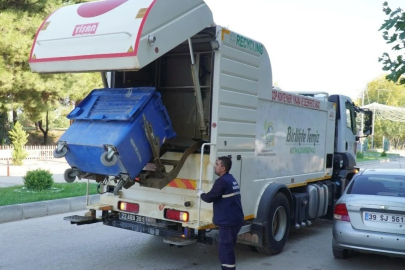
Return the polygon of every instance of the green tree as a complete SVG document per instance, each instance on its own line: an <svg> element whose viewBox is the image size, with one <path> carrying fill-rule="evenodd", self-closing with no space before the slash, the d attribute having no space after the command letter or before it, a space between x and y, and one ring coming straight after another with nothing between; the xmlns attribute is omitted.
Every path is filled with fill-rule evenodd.
<svg viewBox="0 0 405 270"><path fill-rule="evenodd" d="M405 85L399 85L387 80L384 76L371 81L367 86L367 90L365 94L365 103L370 104L374 102L385 105L397 107L405 107ZM386 120L382 120L378 115L375 118L374 132L373 143L375 148L382 148L383 146L382 140L383 136L389 139L391 145L395 148L397 148L405 143L405 123Z"/></svg>
<svg viewBox="0 0 405 270"><path fill-rule="evenodd" d="M0 59L0 111L13 111L13 118L14 124L17 120L17 110L23 110L31 121L35 122L44 135L44 144L46 144L49 127L49 113L66 104L74 104L76 100L81 100L89 92L93 89L101 86L100 74L48 74L44 75L32 73L29 67L28 61L31 48L36 32L38 28L46 17L62 5L79 3L87 1L39 0L0 0L0 33L2 38L0 40L0 53L2 56Z"/></svg>
<svg viewBox="0 0 405 270"><path fill-rule="evenodd" d="M16 121L16 123L11 131L9 131L9 135L12 142L13 148L14 148L12 154L12 163L16 165L22 165L23 163L23 159L25 159L28 155L29 154L25 151L24 147L28 141L28 139L27 139L29 135L24 131L20 123Z"/></svg>
<svg viewBox="0 0 405 270"><path fill-rule="evenodd" d="M383 71L389 71L390 73L386 78L394 83L405 84L405 77L402 76L405 75L405 52L401 55L400 51L405 49L405 15L404 11L400 8L398 8L394 11L389 7L387 2L383 2L383 10L385 14L389 16L382 25L379 31L383 30L383 37L387 44L393 44L392 50L397 51L398 55L392 59L388 53L384 52L381 58L379 58L379 62L383 63Z"/></svg>

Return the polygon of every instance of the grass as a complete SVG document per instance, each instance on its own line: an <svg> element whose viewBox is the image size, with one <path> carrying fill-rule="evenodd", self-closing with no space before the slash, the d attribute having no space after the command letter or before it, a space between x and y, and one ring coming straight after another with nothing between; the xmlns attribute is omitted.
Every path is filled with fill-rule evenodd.
<svg viewBox="0 0 405 270"><path fill-rule="evenodd" d="M363 152L364 156L364 158L357 158L357 162L368 161L385 159L392 158L398 158L399 156L399 154L389 153L387 153L387 156L383 157L381 156L381 152L371 151L365 151L367 152Z"/></svg>
<svg viewBox="0 0 405 270"><path fill-rule="evenodd" d="M0 206L1 206L42 201L59 199L82 196L86 195L87 183L54 183L50 190L40 191L36 192L27 190L22 185L2 188L0 188ZM97 194L97 184L91 183L89 186L89 194Z"/></svg>

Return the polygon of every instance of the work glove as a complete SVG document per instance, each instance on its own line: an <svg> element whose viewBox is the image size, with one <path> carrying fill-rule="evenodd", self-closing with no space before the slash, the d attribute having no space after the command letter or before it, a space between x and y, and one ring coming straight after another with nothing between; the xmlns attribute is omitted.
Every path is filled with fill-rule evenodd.
<svg viewBox="0 0 405 270"><path fill-rule="evenodd" d="M200 197L201 195L201 194L205 193L203 190L199 189L197 189L197 197Z"/></svg>

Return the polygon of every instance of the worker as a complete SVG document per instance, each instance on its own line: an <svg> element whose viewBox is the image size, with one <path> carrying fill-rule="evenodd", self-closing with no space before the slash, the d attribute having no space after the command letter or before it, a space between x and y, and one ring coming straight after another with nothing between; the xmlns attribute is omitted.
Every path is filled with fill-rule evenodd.
<svg viewBox="0 0 405 270"><path fill-rule="evenodd" d="M217 159L214 166L215 174L219 176L212 188L208 193L204 193L201 189L197 189L197 194L204 202L213 203L213 213L214 211L213 223L219 227L219 241L218 245L219 259L221 264L222 270L227 269L236 269L236 265L234 248L237 240L237 236L244 222L244 216L241 201L240 189L238 184L234 177L229 172L233 163L230 158L224 156Z"/></svg>

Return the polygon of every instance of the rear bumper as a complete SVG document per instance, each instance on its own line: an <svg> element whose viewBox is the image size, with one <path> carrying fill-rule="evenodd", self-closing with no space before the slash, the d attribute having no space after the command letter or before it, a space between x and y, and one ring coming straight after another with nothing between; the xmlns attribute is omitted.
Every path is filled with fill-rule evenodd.
<svg viewBox="0 0 405 270"><path fill-rule="evenodd" d="M134 222L119 220L108 219L103 221L103 224L106 225L119 228L130 230L143 233L159 236L165 237L170 236L182 236L183 232L176 231L145 224Z"/></svg>
<svg viewBox="0 0 405 270"><path fill-rule="evenodd" d="M168 229L170 228L159 227L147 224L116 219L104 219L102 224L109 226L129 230L142 233L158 236L165 237L181 237L186 238L185 235L187 228L183 228L183 231ZM213 239L204 235L194 235L190 238L196 238L199 243L212 245Z"/></svg>
<svg viewBox="0 0 405 270"><path fill-rule="evenodd" d="M386 255L405 257L405 235L392 234L358 230L353 228L350 222L340 221L335 220L333 224L333 241L332 243L333 247L341 250L346 249L370 253L374 253Z"/></svg>

